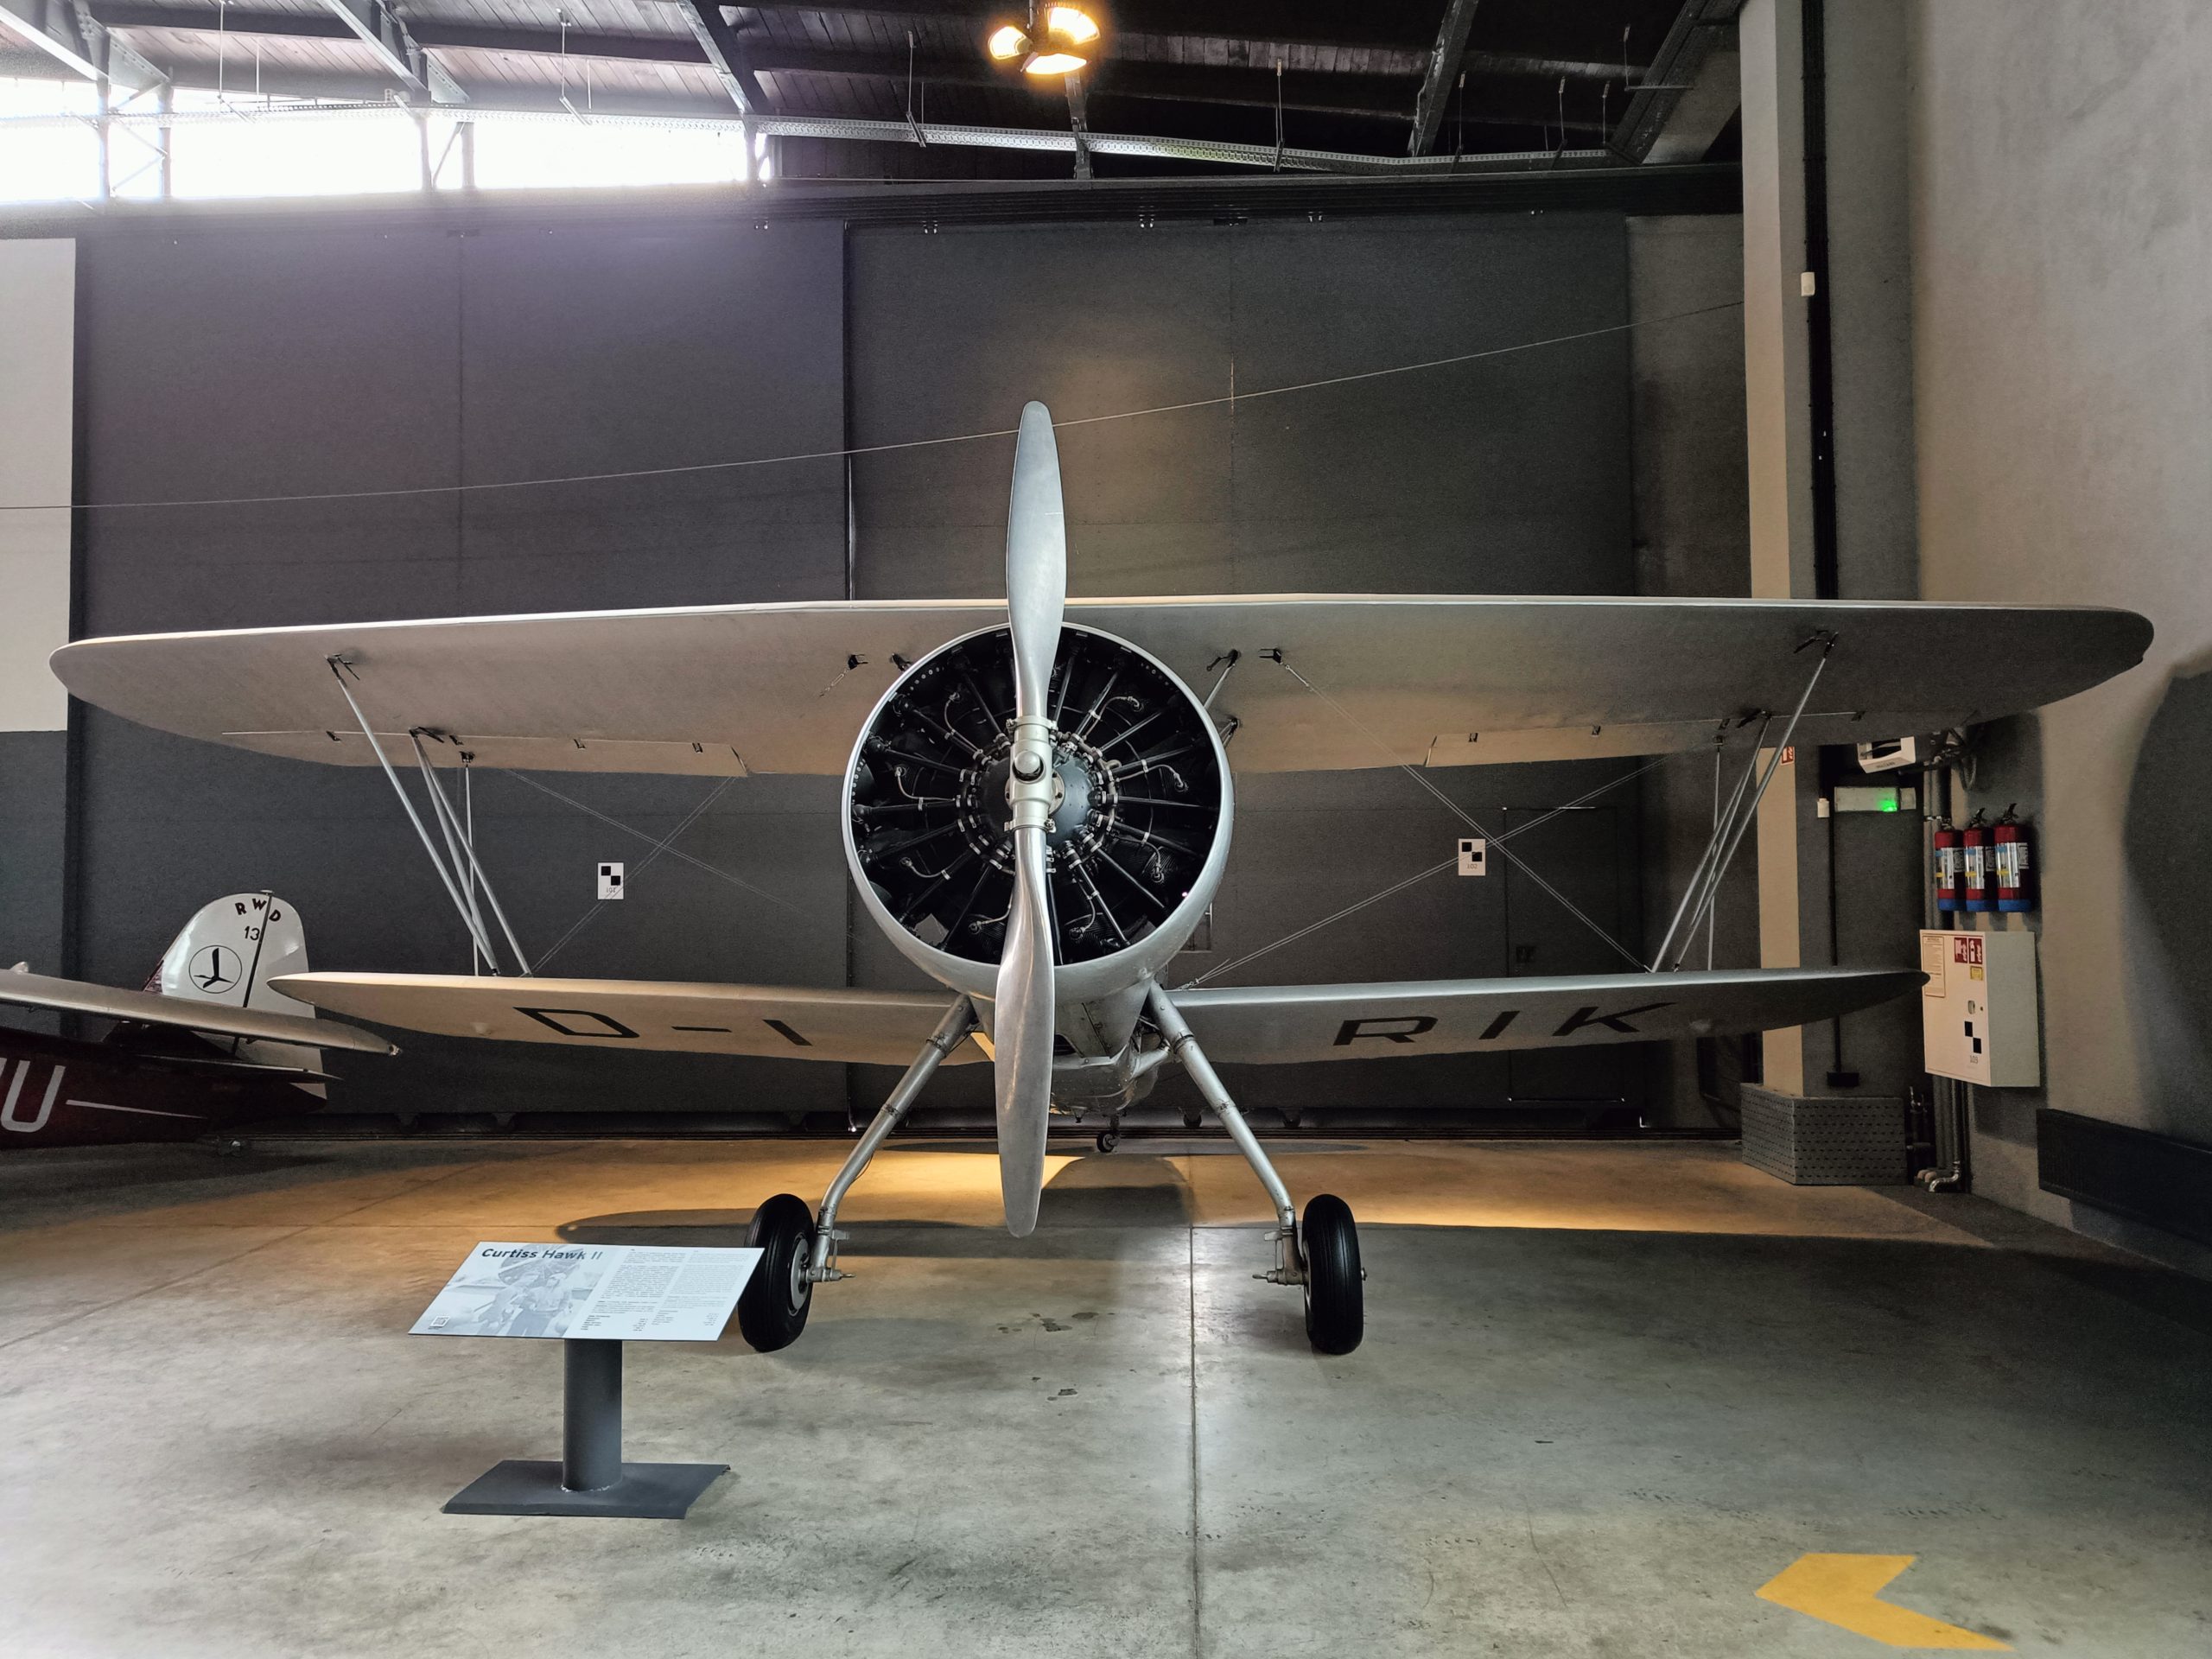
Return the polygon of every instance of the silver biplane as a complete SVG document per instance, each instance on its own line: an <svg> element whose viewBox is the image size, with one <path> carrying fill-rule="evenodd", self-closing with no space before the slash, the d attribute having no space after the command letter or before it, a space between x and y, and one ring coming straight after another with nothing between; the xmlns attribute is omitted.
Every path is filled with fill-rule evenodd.
<svg viewBox="0 0 2212 1659"><path fill-rule="evenodd" d="M275 754L385 769L485 958L503 937L518 972L492 976L313 972L281 978L278 989L329 1012L408 1029L502 1040L907 1065L817 1209L786 1193L758 1207L750 1240L767 1252L739 1313L755 1348L780 1349L803 1331L815 1285L838 1280L839 1204L940 1065L988 1061L995 1070L997 1149L1007 1229L1026 1236L1037 1224L1053 1109L1118 1118L1172 1062L1182 1066L1261 1180L1274 1211L1273 1282L1302 1287L1313 1345L1343 1353L1363 1334L1363 1272L1350 1208L1325 1193L1299 1210L1221 1081L1217 1063L1282 1064L1659 1039L1786 1027L1865 1007L1917 988L1917 971L1844 969L1681 970L1684 953L1786 747L1942 730L2031 709L2092 686L2140 660L2152 631L2139 615L2112 610L1904 603L1371 595L1066 599L1066 540L1052 421L1033 402L1020 422L1007 544L1007 601L787 603L281 628L83 640L55 653L54 671L78 697L158 728ZM1233 773L1642 755L1696 749L1742 758L1740 779L1649 972L1563 977L1170 989L1162 977L1213 899L1230 851ZM944 994L556 978L532 976L441 778L473 763L531 770L841 775L846 858L866 912ZM436 832L425 824L395 768L413 763ZM1259 658L1287 671L1226 677Z"/></svg>

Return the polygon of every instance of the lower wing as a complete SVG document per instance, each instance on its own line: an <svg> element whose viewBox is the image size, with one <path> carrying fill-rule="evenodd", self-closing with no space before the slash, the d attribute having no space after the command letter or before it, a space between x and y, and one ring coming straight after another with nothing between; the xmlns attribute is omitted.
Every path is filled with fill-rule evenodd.
<svg viewBox="0 0 2212 1659"><path fill-rule="evenodd" d="M1787 1027L1854 1011L1917 989L1925 977L1916 971L1810 969L1194 989L1173 996L1210 1058L1226 1063L1283 1063L1667 1039ZM604 980L311 972L271 981L276 988L329 1012L422 1032L499 1040L906 1065L935 1032L949 1005L943 994ZM986 1056L972 1040L954 1050L947 1063L980 1062Z"/></svg>
<svg viewBox="0 0 2212 1659"><path fill-rule="evenodd" d="M1173 999L1210 1058L1224 1063L1297 1063L1643 1041L1737 1033L1797 1026L1867 1007L1919 988L1926 976L1915 970L1789 969L1254 988L1198 988L1173 993Z"/></svg>
<svg viewBox="0 0 2212 1659"><path fill-rule="evenodd" d="M327 1011L416 1031L496 1040L902 1065L909 1065L937 1029L950 1006L947 995L618 980L321 972L279 977L270 982L278 990ZM947 1064L980 1061L983 1054L970 1042L953 1050Z"/></svg>
<svg viewBox="0 0 2212 1659"><path fill-rule="evenodd" d="M0 972L0 1004L94 1015L120 1020L177 1028L207 1035L269 1040L379 1054L397 1052L387 1039L342 1025L311 1018L148 992L140 992L17 971Z"/></svg>

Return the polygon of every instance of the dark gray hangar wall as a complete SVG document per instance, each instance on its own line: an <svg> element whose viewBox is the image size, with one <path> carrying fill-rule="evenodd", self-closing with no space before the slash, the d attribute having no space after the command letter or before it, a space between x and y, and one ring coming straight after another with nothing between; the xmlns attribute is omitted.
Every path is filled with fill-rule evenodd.
<svg viewBox="0 0 2212 1659"><path fill-rule="evenodd" d="M1619 334L1276 397L1271 388L1600 329L1628 319L1625 221L1614 213L1190 226L851 230L823 224L596 223L548 219L460 233L327 222L82 243L84 478L92 502L336 492L595 474L887 443L1007 427L1028 397L1068 418L1228 397L1199 409L1075 427L1062 435L1075 594L1347 590L1599 593L1633 590L1628 341ZM999 592L1010 439L862 455L848 475L836 460L518 490L87 514L83 615L91 633L568 608ZM823 985L918 982L849 904L830 779L524 777L490 772L474 781L480 840L523 941L550 973ZM289 763L167 736L91 711L85 716L78 969L94 979L136 983L184 914L213 893L268 886L301 907L318 967L466 971L467 941L379 774ZM836 1113L872 1105L888 1077L856 1067L464 1044L413 1036L397 1061L348 1064L333 1105L350 1112L605 1110ZM1178 979L1206 972L1448 855L1461 826L1407 778L1388 770L1240 779L1237 840L1205 950L1178 962ZM1554 902L1494 864L1479 881L1445 874L1236 971L1229 983L1554 972L1620 965ZM1605 1052L1252 1069L1232 1081L1254 1105L1296 1111L1642 1100L1642 1067ZM1633 789L1516 843L1585 907L1636 942L1641 906ZM1495 830L1622 772L1613 764L1448 771L1436 780ZM662 839L737 879L721 880L553 799L542 785ZM946 1074L931 1101L960 1109L988 1099L982 1075ZM594 899L595 861L628 862L627 899Z"/></svg>

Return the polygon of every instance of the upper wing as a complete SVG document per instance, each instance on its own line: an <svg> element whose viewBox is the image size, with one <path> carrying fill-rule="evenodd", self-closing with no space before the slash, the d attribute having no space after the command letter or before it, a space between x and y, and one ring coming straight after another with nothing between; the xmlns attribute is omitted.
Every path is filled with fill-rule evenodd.
<svg viewBox="0 0 2212 1659"><path fill-rule="evenodd" d="M1243 772L1465 764L1666 752L1707 745L1725 721L1795 707L1815 659L1802 647L1821 630L1838 637L1796 741L1811 744L1895 737L2014 714L2083 690L2139 662L2152 633L2146 620L2122 610L1854 601L1294 595L1071 601L1066 620L1131 640L1196 685L1231 651L1243 654L1216 707L1238 718L1230 759ZM406 732L430 731L435 758L535 769L711 773L842 772L867 712L904 664L962 633L1004 623L1002 601L844 601L468 619L126 637L75 642L54 654L54 670L78 697L160 729L336 764L372 764L329 665L338 657L384 746L410 759ZM1757 724L1731 730L1739 746L1757 735Z"/></svg>
<svg viewBox="0 0 2212 1659"><path fill-rule="evenodd" d="M1927 976L1914 971L1808 968L1262 988L1198 988L1173 993L1173 1000L1211 1059L1231 1063L1291 1063L1651 1040L1783 1028L1855 1011L1916 989Z"/></svg>
<svg viewBox="0 0 2212 1659"><path fill-rule="evenodd" d="M0 973L0 1003L89 1014L185 1029L206 1034L267 1039L377 1054L397 1053L395 1046L381 1037L337 1022L144 992L138 992L16 971Z"/></svg>
<svg viewBox="0 0 2212 1659"><path fill-rule="evenodd" d="M511 1041L906 1065L935 1033L950 1005L946 995L593 979L317 972L271 980L277 989L322 1008L382 1024L436 1033ZM973 1044L963 1044L948 1056L948 1065L982 1059Z"/></svg>

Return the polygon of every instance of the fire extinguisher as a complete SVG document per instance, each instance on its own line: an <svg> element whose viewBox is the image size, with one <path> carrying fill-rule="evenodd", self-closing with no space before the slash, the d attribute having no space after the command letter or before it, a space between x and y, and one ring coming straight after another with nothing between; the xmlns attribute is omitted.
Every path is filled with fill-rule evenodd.
<svg viewBox="0 0 2212 1659"><path fill-rule="evenodd" d="M2029 882L2030 861L2029 829L2016 819L2016 804L2012 804L1993 828L1993 849L1997 910L2003 912L2026 912L2033 907Z"/></svg>
<svg viewBox="0 0 2212 1659"><path fill-rule="evenodd" d="M1961 896L1961 832L1947 819L1939 820L1933 834L1936 909L1947 915L1958 910Z"/></svg>
<svg viewBox="0 0 2212 1659"><path fill-rule="evenodd" d="M1961 834L1961 908L1967 912L1987 912L1994 908L1994 895L1990 876L1990 833L1984 811L1978 810Z"/></svg>

